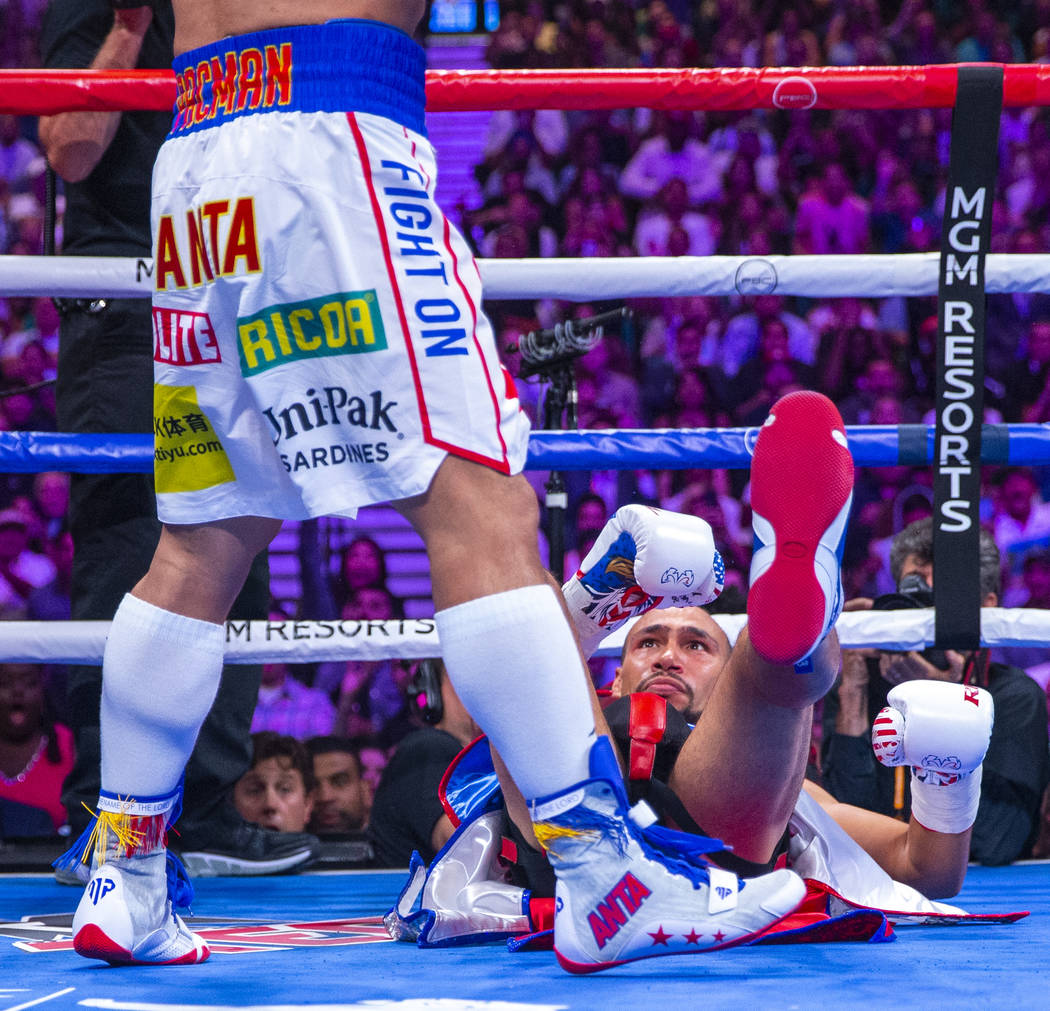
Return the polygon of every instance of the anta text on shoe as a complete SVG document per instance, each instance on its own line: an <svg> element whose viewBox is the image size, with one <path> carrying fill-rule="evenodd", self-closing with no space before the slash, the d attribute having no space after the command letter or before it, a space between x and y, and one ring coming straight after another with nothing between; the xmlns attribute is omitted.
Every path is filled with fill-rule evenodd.
<svg viewBox="0 0 1050 1011"><path fill-rule="evenodd" d="M587 918L597 945L600 950L639 909L641 905L651 894L650 890L629 871L621 878L595 910L589 913Z"/></svg>

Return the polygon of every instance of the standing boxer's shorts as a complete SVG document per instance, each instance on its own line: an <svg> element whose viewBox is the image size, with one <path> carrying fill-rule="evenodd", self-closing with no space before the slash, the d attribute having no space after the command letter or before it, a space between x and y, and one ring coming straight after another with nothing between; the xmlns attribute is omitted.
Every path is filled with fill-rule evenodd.
<svg viewBox="0 0 1050 1011"><path fill-rule="evenodd" d="M491 326L481 311L481 283L471 251L434 201L435 160L424 132L423 52L406 34L374 21L338 21L229 38L177 59L178 102L174 126L159 155L153 176L155 420L155 469L159 517L167 523L193 523L245 514L287 518L353 513L358 506L421 494L449 452L509 474L524 467L529 425L496 352Z"/></svg>

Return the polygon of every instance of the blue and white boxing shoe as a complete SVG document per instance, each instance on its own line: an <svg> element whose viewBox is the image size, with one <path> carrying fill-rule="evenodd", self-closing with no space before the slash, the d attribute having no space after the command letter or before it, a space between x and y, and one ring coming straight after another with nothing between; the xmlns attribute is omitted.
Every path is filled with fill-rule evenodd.
<svg viewBox="0 0 1050 1011"><path fill-rule="evenodd" d="M644 803L629 809L618 766L607 738L599 737L590 753L590 778L566 790L534 801L530 806L537 838L546 850L557 875L555 904L554 947L561 966L572 973L589 973L643 958L711 952L747 942L794 911L806 895L803 880L790 870L779 870L741 882L733 873L709 864L700 854L724 849L720 841L651 826L655 816Z"/></svg>

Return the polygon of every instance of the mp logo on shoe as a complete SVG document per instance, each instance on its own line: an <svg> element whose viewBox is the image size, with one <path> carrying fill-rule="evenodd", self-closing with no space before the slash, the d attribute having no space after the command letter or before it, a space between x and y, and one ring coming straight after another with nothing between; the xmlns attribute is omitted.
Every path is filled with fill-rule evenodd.
<svg viewBox="0 0 1050 1011"><path fill-rule="evenodd" d="M93 905L97 905L100 900L111 891L115 889L116 885L114 879L100 877L92 880L88 886L88 892Z"/></svg>
<svg viewBox="0 0 1050 1011"><path fill-rule="evenodd" d="M588 914L588 921L598 948L602 949L611 938L615 936L628 919L636 913L644 900L650 896L651 891L629 871L611 890L595 910Z"/></svg>

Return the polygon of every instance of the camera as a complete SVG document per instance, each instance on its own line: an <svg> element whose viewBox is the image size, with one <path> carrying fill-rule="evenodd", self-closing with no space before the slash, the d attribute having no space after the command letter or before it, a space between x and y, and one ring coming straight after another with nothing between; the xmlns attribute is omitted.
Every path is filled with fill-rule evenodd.
<svg viewBox="0 0 1050 1011"><path fill-rule="evenodd" d="M914 607L932 607L934 603L933 590L920 573L913 572L902 576L898 584L897 592L912 601Z"/></svg>
<svg viewBox="0 0 1050 1011"><path fill-rule="evenodd" d="M923 608L932 607L934 603L932 588L920 573L912 572L901 577L896 592L882 595L874 600L872 606L873 610L893 610L909 608ZM944 650L934 647L923 650L920 654L927 662L941 670L950 670L950 664Z"/></svg>

